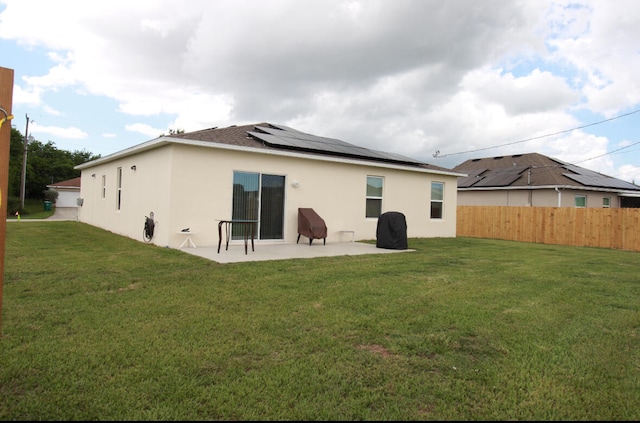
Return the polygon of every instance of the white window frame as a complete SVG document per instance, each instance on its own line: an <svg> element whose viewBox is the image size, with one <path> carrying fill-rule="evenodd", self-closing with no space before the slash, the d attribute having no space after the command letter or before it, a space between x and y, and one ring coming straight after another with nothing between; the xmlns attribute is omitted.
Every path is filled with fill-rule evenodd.
<svg viewBox="0 0 640 423"><path fill-rule="evenodd" d="M431 189L430 197L430 204L429 213L430 219L441 220L444 218L444 197L445 183L438 181L432 181L430 185ZM441 215L438 217L434 217L432 214L434 204L440 204ZM440 190L441 192L441 198L434 198L434 186L438 184L441 188Z"/></svg>
<svg viewBox="0 0 640 423"><path fill-rule="evenodd" d="M587 196L585 195L575 195L574 200L574 204L576 208L586 208L587 206ZM578 205L578 200L580 199L584 199L584 205Z"/></svg>
<svg viewBox="0 0 640 423"><path fill-rule="evenodd" d="M367 175L366 180L366 187L365 210L365 217L369 219L377 219L382 213L383 208L384 182L384 177L380 176L371 175ZM377 216L369 215L369 208L366 206L372 201L379 202L380 208L379 206L380 212ZM369 192L370 180L380 180L380 195L376 195L373 193Z"/></svg>
<svg viewBox="0 0 640 423"><path fill-rule="evenodd" d="M603 208L610 208L611 206L611 198L609 197L603 197Z"/></svg>
<svg viewBox="0 0 640 423"><path fill-rule="evenodd" d="M122 167L118 167L117 170L117 179L116 177L117 182L116 187L117 187L116 192L116 210L119 211L121 210L121 206L122 184Z"/></svg>

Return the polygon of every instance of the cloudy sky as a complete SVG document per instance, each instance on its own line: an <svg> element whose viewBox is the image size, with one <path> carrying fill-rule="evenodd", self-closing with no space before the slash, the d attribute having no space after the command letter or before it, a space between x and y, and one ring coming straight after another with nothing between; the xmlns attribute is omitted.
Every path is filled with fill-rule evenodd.
<svg viewBox="0 0 640 423"><path fill-rule="evenodd" d="M311 134L340 139L360 146L401 154L449 169L470 158L537 152L621 179L640 183L640 2L634 0L519 1L515 0L127 0L97 1L75 0L0 0L0 66L14 70L13 125L24 134L29 116L29 133L42 142L51 141L60 149L106 155L149 140L173 129L191 130L264 122L286 125Z"/></svg>

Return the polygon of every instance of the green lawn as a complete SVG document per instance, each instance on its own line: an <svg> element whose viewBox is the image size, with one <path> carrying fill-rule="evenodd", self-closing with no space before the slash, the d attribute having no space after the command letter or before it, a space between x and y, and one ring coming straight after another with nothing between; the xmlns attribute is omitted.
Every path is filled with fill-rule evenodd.
<svg viewBox="0 0 640 423"><path fill-rule="evenodd" d="M30 199L25 199L24 210L20 216L20 220L25 219L45 219L51 217L55 212L55 207L51 207L51 210L45 210L44 200ZM14 214L9 214L6 218L12 220L16 220L19 218Z"/></svg>
<svg viewBox="0 0 640 423"><path fill-rule="evenodd" d="M444 239L409 239L410 253L221 264L176 250L149 245L77 222L33 222L7 225L0 354L0 420L636 420L640 419L640 253L466 238Z"/></svg>

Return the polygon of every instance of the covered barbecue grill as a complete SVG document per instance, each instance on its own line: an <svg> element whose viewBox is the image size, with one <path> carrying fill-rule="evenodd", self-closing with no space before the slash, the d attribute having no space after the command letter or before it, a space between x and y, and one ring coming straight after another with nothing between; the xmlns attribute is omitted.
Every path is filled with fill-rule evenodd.
<svg viewBox="0 0 640 423"><path fill-rule="evenodd" d="M405 215L399 212L387 212L379 215L376 234L376 247L388 249L408 249L407 232L407 227Z"/></svg>
<svg viewBox="0 0 640 423"><path fill-rule="evenodd" d="M298 231L297 244L301 235L309 238L309 245L312 244L313 239L323 239L323 243L326 245L327 228L323 219L311 208L298 208Z"/></svg>

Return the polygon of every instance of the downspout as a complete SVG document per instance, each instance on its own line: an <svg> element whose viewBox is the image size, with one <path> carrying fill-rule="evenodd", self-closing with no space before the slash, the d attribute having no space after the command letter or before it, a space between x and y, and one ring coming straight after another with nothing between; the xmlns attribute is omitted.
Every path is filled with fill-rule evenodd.
<svg viewBox="0 0 640 423"><path fill-rule="evenodd" d="M528 176L527 185L529 186L528 205L531 206L532 206L532 201L533 197L532 192L533 192L530 186L531 184L531 168L529 168L528 171Z"/></svg>
<svg viewBox="0 0 640 423"><path fill-rule="evenodd" d="M561 207L561 192L558 187L555 187L555 191L558 192L558 207Z"/></svg>

